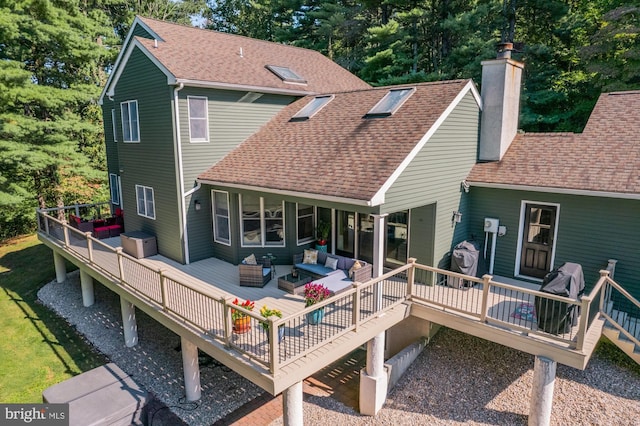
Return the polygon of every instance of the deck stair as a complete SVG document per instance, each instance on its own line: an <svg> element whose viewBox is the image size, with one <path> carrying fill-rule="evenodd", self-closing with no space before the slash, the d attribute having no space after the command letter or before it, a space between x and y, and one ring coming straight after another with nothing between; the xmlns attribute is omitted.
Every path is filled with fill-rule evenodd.
<svg viewBox="0 0 640 426"><path fill-rule="evenodd" d="M628 313L614 309L610 309L610 314L611 320L607 320L603 329L603 334L638 364L640 364L640 344L637 343L640 341L640 319L636 317L632 317Z"/></svg>

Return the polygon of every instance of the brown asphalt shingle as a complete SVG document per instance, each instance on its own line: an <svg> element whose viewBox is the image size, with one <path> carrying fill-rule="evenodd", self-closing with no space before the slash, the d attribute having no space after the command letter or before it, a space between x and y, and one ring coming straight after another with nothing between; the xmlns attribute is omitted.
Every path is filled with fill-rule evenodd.
<svg viewBox="0 0 640 426"><path fill-rule="evenodd" d="M308 96L286 107L271 121L198 178L205 181L250 186L276 190L290 191L367 201L371 199L467 84L468 79L443 82L417 84L415 93L391 116L383 118L364 118L365 114L389 91L389 87L340 93L313 117L306 121L290 121L291 117L314 97Z"/></svg>
<svg viewBox="0 0 640 426"><path fill-rule="evenodd" d="M467 179L471 183L476 182L619 193L640 194L640 91L606 93L601 95L582 134L564 133L529 133L517 135L501 162L479 163L474 166Z"/></svg>
<svg viewBox="0 0 640 426"><path fill-rule="evenodd" d="M183 79L237 85L301 91L312 93L352 90L370 88L368 84L318 52L306 49L224 33L139 17L141 21L152 29L163 40L159 40L155 48L153 40L140 37L135 38L178 79ZM266 64L287 67L308 81L306 85L286 83L266 68Z"/></svg>

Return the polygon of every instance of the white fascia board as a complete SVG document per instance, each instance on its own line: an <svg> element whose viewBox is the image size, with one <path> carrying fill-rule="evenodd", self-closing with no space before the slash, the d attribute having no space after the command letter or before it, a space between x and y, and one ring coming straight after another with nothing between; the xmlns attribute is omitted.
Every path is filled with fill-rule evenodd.
<svg viewBox="0 0 640 426"><path fill-rule="evenodd" d="M167 76L167 85L173 85L177 84L175 76L153 55L137 40L133 40L129 45L123 56L123 60L121 65L115 71L110 85L106 87L108 89L105 94L110 97L115 95L115 87L119 79L134 48L138 48L143 53L153 62L155 66Z"/></svg>
<svg viewBox="0 0 640 426"><path fill-rule="evenodd" d="M130 41L132 39L134 30L137 25L141 26L143 28L156 39L160 41L164 41L160 36L147 25L137 16L136 16L122 45L122 49L119 53L114 65L113 70L108 79L99 98L98 102L99 106L103 104L103 100L105 96L113 96L113 92L110 88L114 79L117 81L115 74L121 67L121 63L129 58L124 59L125 53L128 50Z"/></svg>
<svg viewBox="0 0 640 426"><path fill-rule="evenodd" d="M482 109L482 103L481 98L474 83L470 80L464 88L459 93L436 121L427 132L414 147L412 150L377 192L372 199L372 205L374 206L383 204L385 201L385 194L414 159L423 148L427 142L435 133L470 90L480 109Z"/></svg>
<svg viewBox="0 0 640 426"><path fill-rule="evenodd" d="M311 193L301 192L260 187L256 186L240 184L235 184L227 182L221 182L202 179L195 179L200 184L215 186L227 187L258 192L264 192L286 196L319 200L323 201L339 203L362 206L371 207L374 205L370 202L372 201L322 195Z"/></svg>
<svg viewBox="0 0 640 426"><path fill-rule="evenodd" d="M496 189L503 189L521 191L539 192L546 193L551 193L569 195L590 196L595 197L640 200L640 194L636 193L624 193L600 191L584 190L565 188L546 187L510 184L490 183L466 181L471 187L480 187Z"/></svg>
<svg viewBox="0 0 640 426"><path fill-rule="evenodd" d="M190 87L196 87L227 90L248 91L262 93L297 96L317 95L317 92L297 90L286 89L258 86L226 83L220 82L184 79L176 79L176 83L180 83Z"/></svg>

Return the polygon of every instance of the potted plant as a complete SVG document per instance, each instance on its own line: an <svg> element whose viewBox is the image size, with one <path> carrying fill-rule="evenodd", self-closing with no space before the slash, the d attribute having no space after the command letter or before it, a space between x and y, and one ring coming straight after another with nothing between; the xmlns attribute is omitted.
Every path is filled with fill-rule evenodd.
<svg viewBox="0 0 640 426"><path fill-rule="evenodd" d="M251 318L245 313L237 309L232 308L231 312L233 324L233 332L237 334L241 334L246 333L250 331ZM252 311L256 303L249 300L245 300L244 302L240 303L237 297L232 303L235 305L245 309L249 311Z"/></svg>
<svg viewBox="0 0 640 426"><path fill-rule="evenodd" d="M305 307L309 307L326 299L331 295L330 291L324 285L312 282L305 285L304 291ZM322 320L324 316L324 307L321 307L307 314L307 321L311 324L319 324Z"/></svg>
<svg viewBox="0 0 640 426"><path fill-rule="evenodd" d="M277 309L271 309L264 305L260 310L261 316L267 319L274 316L282 319L282 312ZM270 321L260 321L260 325L267 334L267 339L270 343ZM278 328L278 342L282 341L284 334L284 326L281 324Z"/></svg>
<svg viewBox="0 0 640 426"><path fill-rule="evenodd" d="M331 228L331 222L320 221L316 228L316 234L317 238L316 249L322 251L327 251L327 244L329 235Z"/></svg>

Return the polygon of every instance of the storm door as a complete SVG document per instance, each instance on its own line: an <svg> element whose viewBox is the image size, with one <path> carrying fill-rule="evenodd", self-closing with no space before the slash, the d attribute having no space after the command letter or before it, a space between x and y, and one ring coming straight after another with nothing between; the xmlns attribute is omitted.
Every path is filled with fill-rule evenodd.
<svg viewBox="0 0 640 426"><path fill-rule="evenodd" d="M520 265L520 275L543 278L552 268L556 220L557 214L557 206L552 205L530 204L525 204Z"/></svg>

